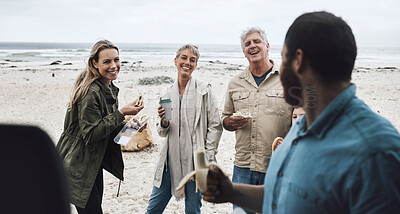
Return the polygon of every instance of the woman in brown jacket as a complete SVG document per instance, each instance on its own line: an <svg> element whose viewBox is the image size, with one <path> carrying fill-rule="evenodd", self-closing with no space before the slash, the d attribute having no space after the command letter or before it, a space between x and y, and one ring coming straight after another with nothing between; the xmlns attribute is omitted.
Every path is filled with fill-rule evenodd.
<svg viewBox="0 0 400 214"><path fill-rule="evenodd" d="M78 213L102 213L101 207L103 191L103 168L121 180L123 180L123 168L124 168L120 146L112 141L123 125L124 115L135 115L143 108L143 104L137 106L135 101L118 110L118 93L119 89L111 82L116 79L120 70L119 50L115 45L106 40L101 40L94 45L92 49L88 60L86 69L81 73L75 83L69 105L66 113L64 125L64 130L58 142L57 147L62 157L65 169L69 179L71 195L71 203L75 205Z"/></svg>

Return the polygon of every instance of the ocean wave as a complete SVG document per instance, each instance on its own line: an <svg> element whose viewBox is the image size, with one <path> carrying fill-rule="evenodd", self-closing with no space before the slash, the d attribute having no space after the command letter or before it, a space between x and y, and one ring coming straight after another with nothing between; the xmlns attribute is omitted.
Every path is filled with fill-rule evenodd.
<svg viewBox="0 0 400 214"><path fill-rule="evenodd" d="M12 53L8 55L8 57L21 56L34 57L39 56L42 54L39 52L21 52L19 53Z"/></svg>
<svg viewBox="0 0 400 214"><path fill-rule="evenodd" d="M88 49L62 49L61 52L85 52L89 53L91 51Z"/></svg>

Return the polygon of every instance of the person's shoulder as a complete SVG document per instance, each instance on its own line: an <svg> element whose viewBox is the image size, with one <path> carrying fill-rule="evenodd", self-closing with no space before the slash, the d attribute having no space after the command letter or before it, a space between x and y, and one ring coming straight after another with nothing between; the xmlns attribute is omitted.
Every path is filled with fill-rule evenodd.
<svg viewBox="0 0 400 214"><path fill-rule="evenodd" d="M235 75L231 78L231 82L233 80L240 80L245 78L246 76L247 71L248 73L247 69L248 71L248 67L246 67L245 70L242 71Z"/></svg>
<svg viewBox="0 0 400 214"><path fill-rule="evenodd" d="M390 122L386 119L379 115L370 108L361 100L357 97L352 98L350 102L345 110L345 112L348 117L353 123L357 124L363 129L369 129L369 127L371 127L375 128L381 126L392 126Z"/></svg>
<svg viewBox="0 0 400 214"><path fill-rule="evenodd" d="M273 66L271 71L272 73L276 73L279 74L280 70L280 65L273 60L271 59L269 59Z"/></svg>
<svg viewBox="0 0 400 214"><path fill-rule="evenodd" d="M395 148L400 149L400 135L394 126L385 118L372 111L364 102L357 98L355 98L350 101L351 102L348 108L346 108L345 113L346 117L350 120L349 122L354 126L359 133L367 147L368 147L370 151L379 150L384 150L390 148Z"/></svg>
<svg viewBox="0 0 400 214"><path fill-rule="evenodd" d="M211 83L210 83L206 81L195 79L196 85L198 87L202 87L200 88L207 87L211 87Z"/></svg>
<svg viewBox="0 0 400 214"><path fill-rule="evenodd" d="M236 74L231 78L229 80L228 84L228 88L235 88L240 85L242 85L245 81L246 83L246 75L248 75L248 71L246 70L249 68L246 68L246 69L237 74Z"/></svg>
<svg viewBox="0 0 400 214"><path fill-rule="evenodd" d="M86 93L82 98L81 96L81 100L87 100L88 102L92 102L95 100L97 100L101 98L99 97L104 97L104 91L102 94L102 87L103 85L98 81L100 80L94 80L88 87L88 89Z"/></svg>
<svg viewBox="0 0 400 214"><path fill-rule="evenodd" d="M199 80L196 79L196 90L201 94L207 93L211 92L212 87L211 83Z"/></svg>
<svg viewBox="0 0 400 214"><path fill-rule="evenodd" d="M101 85L97 82L100 80L94 80L89 86L89 91L100 91L101 89Z"/></svg>

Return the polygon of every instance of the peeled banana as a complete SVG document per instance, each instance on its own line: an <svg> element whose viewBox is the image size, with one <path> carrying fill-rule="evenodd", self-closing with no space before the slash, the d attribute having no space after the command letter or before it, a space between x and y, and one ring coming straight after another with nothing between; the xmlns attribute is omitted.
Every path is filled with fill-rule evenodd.
<svg viewBox="0 0 400 214"><path fill-rule="evenodd" d="M181 188L182 189L181 196L183 195L185 186L190 180L193 176L194 176L196 183L197 186L200 191L201 192L205 192L207 189L207 184L216 184L217 180L210 178L206 177L208 176L208 172L210 167L213 166L220 168L215 162L207 163L206 159L205 150L204 148L201 148L196 151L196 160L197 170L191 172L186 175L180 182L177 188L176 189L178 192Z"/></svg>

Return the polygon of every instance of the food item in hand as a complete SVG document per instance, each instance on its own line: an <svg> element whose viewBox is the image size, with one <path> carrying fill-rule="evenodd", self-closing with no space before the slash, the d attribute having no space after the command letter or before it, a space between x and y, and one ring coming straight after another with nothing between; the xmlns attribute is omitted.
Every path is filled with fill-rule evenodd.
<svg viewBox="0 0 400 214"><path fill-rule="evenodd" d="M144 124L147 119L148 117L149 119L149 115L147 114L142 115L144 116L140 116L142 117L136 122L140 125L138 126L142 126Z"/></svg>
<svg viewBox="0 0 400 214"><path fill-rule="evenodd" d="M142 105L143 103L143 94L140 93L139 97L138 97L136 105Z"/></svg>
<svg viewBox="0 0 400 214"><path fill-rule="evenodd" d="M144 114L138 119L131 115L126 116L125 122L127 122L127 124L128 128L136 129L137 130L142 127L146 123L149 116L148 114Z"/></svg>
<svg viewBox="0 0 400 214"><path fill-rule="evenodd" d="M281 137L276 137L273 142L272 145L272 152L274 152L278 146L282 143L284 139Z"/></svg>
<svg viewBox="0 0 400 214"><path fill-rule="evenodd" d="M191 172L184 177L180 182L177 188L176 189L177 191L181 189L182 189L181 193L181 197L183 195L185 186L190 180L194 175L196 183L196 184L200 191L201 192L205 192L207 189L207 184L217 184L218 180L211 178L213 177L208 177L208 172L210 167L217 167L221 169L217 164L218 163L212 162L207 164L205 153L205 149L203 148L199 148L196 152L196 160L197 170Z"/></svg>
<svg viewBox="0 0 400 214"><path fill-rule="evenodd" d="M234 113L233 114L232 116L238 117L242 117L246 119L248 119L252 118L251 114L247 112L242 112L238 111Z"/></svg>

